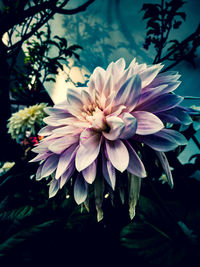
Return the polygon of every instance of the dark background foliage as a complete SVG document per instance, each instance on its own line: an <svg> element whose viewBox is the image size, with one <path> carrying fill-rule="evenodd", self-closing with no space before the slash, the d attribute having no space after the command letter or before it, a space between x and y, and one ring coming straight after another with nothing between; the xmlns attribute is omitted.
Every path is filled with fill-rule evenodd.
<svg viewBox="0 0 200 267"><path fill-rule="evenodd" d="M96 219L96 210L91 200L89 214L84 206L77 206L73 199L73 195L70 188L61 191L53 199L48 199L48 181L35 182L34 175L39 165L27 163L33 156L30 150L25 158L23 148L10 139L7 133L6 124L11 112L15 110L21 105L28 106L42 101L53 104L44 87L44 82L54 82L58 67L72 57L79 60L79 52L87 46L92 46L92 34L83 35L77 31L78 42L70 45L67 39L57 35L52 35L51 28L49 21L56 13L66 14L73 23L69 25L69 34L77 26L77 22L72 15L84 11L87 7L92 8L94 1L88 1L75 8L67 8L68 1L45 0L37 1L13 1L3 0L2 5L0 23L1 38L8 31L8 47L1 41L0 46L1 71L0 95L1 131L0 135L1 149L1 161L14 160L16 165L0 177L0 260L1 266L10 266L14 264L22 266L75 265L115 265L120 263L124 266L199 266L200 254L200 221L199 196L200 187L198 175L190 178L200 171L200 153L193 155L190 161L183 165L178 159L183 148L166 153L172 170L175 185L172 190L167 183L162 184L161 176L162 170L153 151L147 147L143 148L144 156L143 160L147 169L148 177L142 181L141 193L134 220L129 220L127 200L123 206L121 200L115 195L113 207L109 196L103 203L104 219L98 223ZM200 44L200 30L199 26L187 37L183 40L169 39L170 31L178 31L188 15L181 10L185 1L164 0L153 3L145 3L141 8L141 13L146 24L146 36L143 44L144 50L154 49L154 63L163 62L168 66L164 70L172 69L181 62L186 61L194 67L198 58L198 48ZM105 45L104 41L108 35L108 29L97 23L91 26L84 17L78 23L85 24L86 33L99 31L101 36L99 53L104 51L104 57L108 57L114 46ZM188 140L193 140L198 148L200 147L193 124L183 132ZM27 53L23 52L22 45L25 41L27 46ZM17 62L20 53L24 63L19 67L21 62ZM117 13L120 1L116 1L116 13ZM95 67L95 61L91 63L91 69ZM172 126L179 131L179 126ZM101 53L98 60L102 60ZM45 25L41 31L38 30Z"/></svg>

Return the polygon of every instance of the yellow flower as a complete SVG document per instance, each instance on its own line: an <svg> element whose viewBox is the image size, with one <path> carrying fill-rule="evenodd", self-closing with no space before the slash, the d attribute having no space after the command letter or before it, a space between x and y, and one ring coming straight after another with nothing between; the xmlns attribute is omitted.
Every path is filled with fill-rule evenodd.
<svg viewBox="0 0 200 267"><path fill-rule="evenodd" d="M15 162L5 162L1 168L0 169L0 174L2 174L6 172L10 169L15 165Z"/></svg>
<svg viewBox="0 0 200 267"><path fill-rule="evenodd" d="M7 125L8 129L8 133L10 133L13 140L15 138L18 143L26 137L26 133L29 132L29 135L35 135L37 132L36 127L41 127L43 124L43 118L46 117L46 112L45 114L44 108L48 105L45 103L42 103L27 107L22 110L20 110L12 115L9 119L8 121L9 121Z"/></svg>

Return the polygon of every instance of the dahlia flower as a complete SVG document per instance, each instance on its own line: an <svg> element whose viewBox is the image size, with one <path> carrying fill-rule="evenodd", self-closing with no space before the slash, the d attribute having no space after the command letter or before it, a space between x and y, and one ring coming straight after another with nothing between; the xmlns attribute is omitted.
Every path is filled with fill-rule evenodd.
<svg viewBox="0 0 200 267"><path fill-rule="evenodd" d="M127 179L129 188L129 208L130 218L134 217L136 204L139 194L141 179L147 176L144 165L137 150L142 149L142 145L146 145L155 150L171 185L173 184L170 168L164 152L172 150L181 145L185 145L187 140L181 133L165 127L165 122L191 124L191 119L184 107L179 106L183 98L172 93L180 85L179 74L173 72L159 73L163 66L160 64L148 66L144 64L138 64L135 59L125 69L125 62L123 58L117 61L110 63L106 70L100 67L96 68L92 74L86 87L68 89L66 98L63 102L52 107L48 107L44 110L49 116L43 120L47 125L38 134L46 137L32 150L38 154L31 162L41 161L36 176L37 180L50 176L51 180L49 190L49 197L53 197L71 178L74 190L74 197L77 204L86 203L88 199L88 184L94 184L94 192L99 221L103 215L101 207L103 199L104 188L108 187L110 191L114 190L118 182L119 173L123 173Z"/></svg>
<svg viewBox="0 0 200 267"><path fill-rule="evenodd" d="M35 135L37 131L37 127L41 128L43 125L43 120L45 116L47 116L45 112L44 113L44 108L48 105L45 103L42 103L27 107L17 112L12 114L8 121L9 121L7 125L8 129L8 133L10 133L12 138L12 139L16 139L17 143L21 141L26 137L26 133L29 132L29 134Z"/></svg>

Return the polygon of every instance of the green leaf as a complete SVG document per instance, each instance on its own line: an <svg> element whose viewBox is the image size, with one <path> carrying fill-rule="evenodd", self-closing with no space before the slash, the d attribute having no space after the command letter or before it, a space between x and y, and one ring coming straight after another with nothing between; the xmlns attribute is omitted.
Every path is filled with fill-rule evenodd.
<svg viewBox="0 0 200 267"><path fill-rule="evenodd" d="M41 224L33 226L33 227L25 229L15 234L9 238L1 244L0 245L0 257L7 255L10 251L15 250L15 248L19 246L31 238L34 237L42 232L46 230L46 228L51 227L55 222L54 220L50 220Z"/></svg>

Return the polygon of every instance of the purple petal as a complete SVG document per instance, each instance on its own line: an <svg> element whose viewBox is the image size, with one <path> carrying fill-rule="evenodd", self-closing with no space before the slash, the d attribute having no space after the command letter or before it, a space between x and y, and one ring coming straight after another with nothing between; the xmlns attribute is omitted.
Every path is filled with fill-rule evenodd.
<svg viewBox="0 0 200 267"><path fill-rule="evenodd" d="M66 170L69 166L71 164L72 160L74 160L77 148L78 148L78 144L77 143L72 145L67 149L60 155L56 172L55 177L56 179L60 179L59 178Z"/></svg>
<svg viewBox="0 0 200 267"><path fill-rule="evenodd" d="M46 126L42 128L38 133L38 135L43 136L47 136L51 134L52 134L52 130L53 130L56 128L52 126Z"/></svg>
<svg viewBox="0 0 200 267"><path fill-rule="evenodd" d="M53 179L50 184L49 189L49 198L51 198L55 196L59 189L59 181L55 179Z"/></svg>
<svg viewBox="0 0 200 267"><path fill-rule="evenodd" d="M58 162L58 155L51 155L51 157L50 155L44 163L41 173L41 179L42 177L46 177L48 176L54 172L57 166Z"/></svg>
<svg viewBox="0 0 200 267"><path fill-rule="evenodd" d="M76 136L68 135L70 136L65 136L57 139L48 146L48 149L53 152L57 154L60 154L61 153L70 146L75 143L77 143L77 142L79 138L80 137Z"/></svg>
<svg viewBox="0 0 200 267"><path fill-rule="evenodd" d="M93 102L91 97L89 93L85 90L82 90L81 93L82 100L83 104L87 106L91 104L93 103L91 102Z"/></svg>
<svg viewBox="0 0 200 267"><path fill-rule="evenodd" d="M129 160L129 156L127 148L121 140L110 141L106 140L106 149L108 156L108 158L111 162L114 167L121 172L125 171L128 166Z"/></svg>
<svg viewBox="0 0 200 267"><path fill-rule="evenodd" d="M151 83L151 84L148 85L148 87L154 87L164 84L171 82L175 82L182 76L176 73L178 72L169 71L164 73L159 73L156 77ZM146 91L146 88L145 89Z"/></svg>
<svg viewBox="0 0 200 267"><path fill-rule="evenodd" d="M44 164L42 163L37 170L36 175L36 180L39 181L42 179L41 174L42 169Z"/></svg>
<svg viewBox="0 0 200 267"><path fill-rule="evenodd" d="M112 188L114 191L115 187L116 179L115 169L109 160L106 160L105 156L102 156L102 167L103 175L105 179Z"/></svg>
<svg viewBox="0 0 200 267"><path fill-rule="evenodd" d="M156 151L156 153L160 161L164 171L165 172L168 179L169 186L170 185L173 189L174 182L173 184L173 179L170 168L166 155L162 152L160 152Z"/></svg>
<svg viewBox="0 0 200 267"><path fill-rule="evenodd" d="M127 170L131 173L139 177L143 177L142 178L146 177L146 173L145 168L141 160L133 148L127 140L126 142L126 146L128 150L129 154L129 162Z"/></svg>
<svg viewBox="0 0 200 267"><path fill-rule="evenodd" d="M139 73L142 83L142 88L150 84L155 78L161 69L162 69L163 65L157 64L155 65L151 65L153 66L148 67L144 70Z"/></svg>
<svg viewBox="0 0 200 267"><path fill-rule="evenodd" d="M125 113L127 112L123 113L121 117L124 123L125 123L125 127L121 135L120 136L121 139L127 139L131 137L135 134L137 127L137 122L136 118L129 113Z"/></svg>
<svg viewBox="0 0 200 267"><path fill-rule="evenodd" d="M167 135L174 139L175 142L179 145L186 145L188 142L184 135L183 135L180 133L174 130L168 129L164 129L163 128L162 133L168 134Z"/></svg>
<svg viewBox="0 0 200 267"><path fill-rule="evenodd" d="M110 130L107 134L107 132L102 132L105 137L109 140L116 140L120 136L123 131L125 127L125 122L124 124L123 120L118 117L114 116L110 116L112 117L107 117L106 120L108 127L109 125Z"/></svg>
<svg viewBox="0 0 200 267"><path fill-rule="evenodd" d="M69 166L69 167L63 174L60 178L59 180L60 182L60 190L64 185L65 184L66 184L73 174L75 170L75 168L74 163Z"/></svg>
<svg viewBox="0 0 200 267"><path fill-rule="evenodd" d="M156 117L157 115L162 121L171 123L175 123L181 124L188 125L192 123L192 119L187 112L182 109L178 107L173 108L173 109L162 112L160 112L156 113Z"/></svg>
<svg viewBox="0 0 200 267"><path fill-rule="evenodd" d="M137 106L137 110L143 110L155 113L155 112L159 112L163 111L168 110L178 105L183 99L184 98L173 94L167 94L169 93L158 96L154 98L149 101L143 103Z"/></svg>
<svg viewBox="0 0 200 267"><path fill-rule="evenodd" d="M106 72L103 68L99 67L95 68L95 69L90 79L94 80L95 88L95 90L97 90L99 95L101 95L104 85L105 80L105 76Z"/></svg>
<svg viewBox="0 0 200 267"><path fill-rule="evenodd" d="M114 64L119 74L120 73L125 69L125 67L126 64L124 58L121 58L117 60Z"/></svg>
<svg viewBox="0 0 200 267"><path fill-rule="evenodd" d="M73 125L69 125L69 126L60 127L56 129L53 130L53 134L57 136L57 137L62 136L66 136L67 134L74 135L80 133L81 129L77 128L79 127L74 127Z"/></svg>
<svg viewBox="0 0 200 267"><path fill-rule="evenodd" d="M157 151L166 152L175 149L178 145L182 144L186 144L186 140L183 135L175 131L173 131L177 134L170 132L174 130L170 130L164 129L157 133L151 135L141 136L134 136L134 139L139 141L142 142L143 142L152 148Z"/></svg>
<svg viewBox="0 0 200 267"><path fill-rule="evenodd" d="M69 114L65 113L61 113L63 114L54 114L43 119L44 122L50 126L59 126L61 125L60 120L64 119L69 117Z"/></svg>
<svg viewBox="0 0 200 267"><path fill-rule="evenodd" d="M80 137L80 145L77 151L75 161L76 168L79 172L83 170L89 166L97 157L99 153L101 144L101 139L99 134L94 132L90 129L85 129L87 130L83 131Z"/></svg>
<svg viewBox="0 0 200 267"><path fill-rule="evenodd" d="M67 91L67 95L68 107L67 105L68 110L71 114L75 116L79 116L83 110L83 103L81 99L81 94L77 91L77 87L76 89L68 89Z"/></svg>
<svg viewBox="0 0 200 267"><path fill-rule="evenodd" d="M137 127L136 134L142 135L146 135L155 133L159 131L164 128L164 126L162 122L158 117L153 114L149 112L143 111L136 111L132 113L133 115L137 120Z"/></svg>
<svg viewBox="0 0 200 267"><path fill-rule="evenodd" d="M41 153L36 156L36 157L29 161L30 162L37 162L43 160L44 160L52 154L53 153L45 152L43 153Z"/></svg>
<svg viewBox="0 0 200 267"><path fill-rule="evenodd" d="M110 94L112 89L113 89L113 78L110 74L110 77L109 75L105 83L103 90L103 92L106 98L109 97Z"/></svg>
<svg viewBox="0 0 200 267"><path fill-rule="evenodd" d="M114 105L116 106L120 105L124 105L127 107L127 111L131 111L135 106L138 102L140 97L141 89L141 81L139 76L137 75L135 75L129 79L122 85L114 99Z"/></svg>
<svg viewBox="0 0 200 267"><path fill-rule="evenodd" d="M48 113L46 114L51 115L63 113L67 113L69 112L65 109L55 108L55 106L53 107L48 107L44 108L45 113Z"/></svg>
<svg viewBox="0 0 200 267"><path fill-rule="evenodd" d="M82 174L87 183L92 184L95 179L96 175L97 167L97 163L95 160L94 162L87 167L87 168L82 171Z"/></svg>
<svg viewBox="0 0 200 267"><path fill-rule="evenodd" d="M81 175L79 174L77 178L76 179L74 186L74 198L76 202L78 205L85 201L87 197L88 187L87 183L85 181Z"/></svg>

